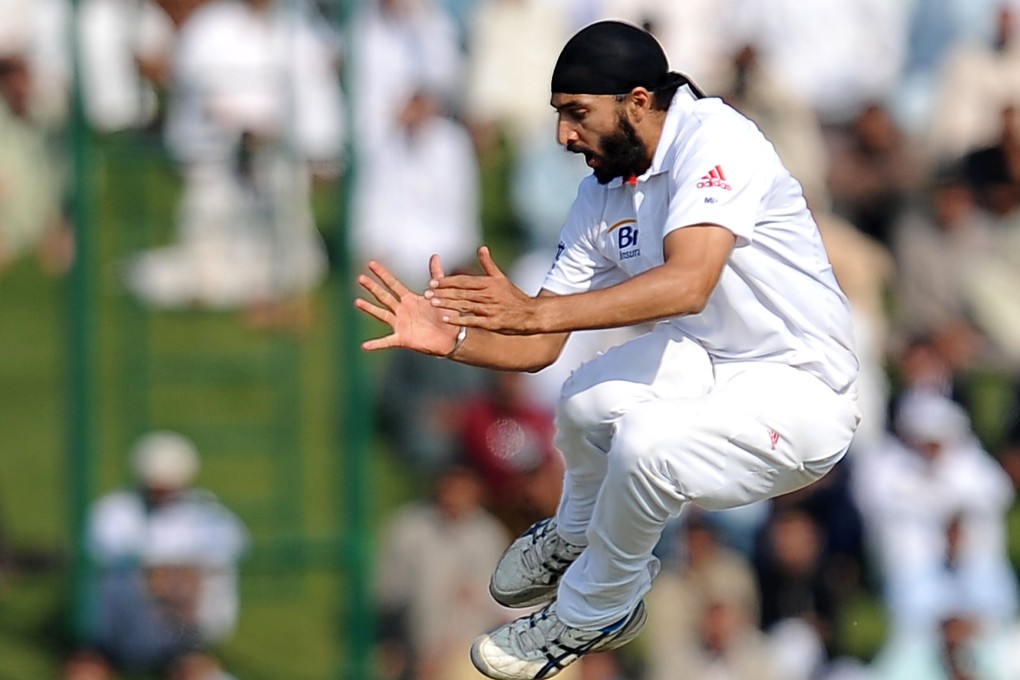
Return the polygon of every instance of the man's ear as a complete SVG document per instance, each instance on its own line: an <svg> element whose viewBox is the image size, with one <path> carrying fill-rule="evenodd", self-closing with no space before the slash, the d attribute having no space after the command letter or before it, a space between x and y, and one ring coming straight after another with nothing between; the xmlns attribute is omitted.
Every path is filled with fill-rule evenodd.
<svg viewBox="0 0 1020 680"><path fill-rule="evenodd" d="M645 88L640 86L633 89L628 95L626 100L626 104L632 119L636 123L641 122L649 113L652 109L653 99L653 94Z"/></svg>

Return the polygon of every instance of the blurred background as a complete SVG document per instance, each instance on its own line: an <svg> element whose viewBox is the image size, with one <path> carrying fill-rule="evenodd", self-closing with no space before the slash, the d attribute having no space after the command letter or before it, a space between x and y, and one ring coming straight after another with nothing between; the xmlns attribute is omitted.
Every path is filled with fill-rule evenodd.
<svg viewBox="0 0 1020 680"><path fill-rule="evenodd" d="M416 289L426 284L428 254L439 252L449 270L472 270L474 248L487 242L521 288L535 293L555 251L558 229L587 167L557 147L547 81L565 39L591 21L615 16L645 26L662 41L673 66L756 121L803 186L856 317L865 421L847 460L815 487L766 503L722 513L690 512L671 525L658 549L665 568L648 600L652 624L636 645L587 658L563 675L588 680L911 678L969 680L1020 678L1020 503L1020 55L1020 2L993 0L0 0L0 680L327 680L444 680L476 677L465 652L475 634L512 616L488 598L487 575L512 536L555 510L563 464L552 444L552 413L560 381L580 362L642 329L575 334L559 363L535 375L498 374L408 353L363 354L358 343L384 329L353 311L354 277L368 258L379 258Z"/></svg>

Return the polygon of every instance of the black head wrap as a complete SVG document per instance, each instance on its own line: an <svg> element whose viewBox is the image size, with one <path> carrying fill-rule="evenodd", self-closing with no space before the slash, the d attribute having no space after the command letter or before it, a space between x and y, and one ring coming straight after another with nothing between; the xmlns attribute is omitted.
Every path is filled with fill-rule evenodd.
<svg viewBox="0 0 1020 680"><path fill-rule="evenodd" d="M628 93L636 87L644 87L651 91L664 88L678 82L690 83L684 76L669 71L667 57L657 40L648 32L636 26L618 21L600 21L587 26L572 37L564 47L553 70L551 89L553 93L572 94L615 95ZM695 88L696 95L701 95Z"/></svg>

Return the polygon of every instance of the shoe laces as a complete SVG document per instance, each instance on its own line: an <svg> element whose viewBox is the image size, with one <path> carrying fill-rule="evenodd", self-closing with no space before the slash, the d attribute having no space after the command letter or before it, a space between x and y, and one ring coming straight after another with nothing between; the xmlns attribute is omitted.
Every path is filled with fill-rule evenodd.
<svg viewBox="0 0 1020 680"><path fill-rule="evenodd" d="M539 656L558 663L572 655L580 656L586 653L603 640L616 634L627 619L626 617L612 626L597 630L583 630L569 627L560 620L555 610L555 602L525 617L521 618L511 623L510 636L521 657Z"/></svg>
<svg viewBox="0 0 1020 680"><path fill-rule="evenodd" d="M511 637L521 652L546 655L550 644L558 641L566 627L548 606L540 610L513 622L510 631Z"/></svg>
<svg viewBox="0 0 1020 680"><path fill-rule="evenodd" d="M535 573L547 573L553 576L560 576L583 551L583 546L578 546L565 541L556 530L555 521L551 518L534 524L525 534L532 536L530 544L523 549L521 559L528 570Z"/></svg>

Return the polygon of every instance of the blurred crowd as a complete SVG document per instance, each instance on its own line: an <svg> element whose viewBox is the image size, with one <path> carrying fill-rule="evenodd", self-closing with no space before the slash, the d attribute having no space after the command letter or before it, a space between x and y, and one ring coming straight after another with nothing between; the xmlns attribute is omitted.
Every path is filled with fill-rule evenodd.
<svg viewBox="0 0 1020 680"><path fill-rule="evenodd" d="M152 308L243 309L254 322L307 323L307 301L330 271L330 253L311 203L315 182L350 178L345 238L355 266L379 258L414 289L426 285L428 255L439 253L448 271L469 270L482 238L502 243L518 286L534 294L555 250L560 225L587 167L557 147L548 87L553 61L569 35L592 20L616 16L644 26L662 41L673 66L759 124L804 188L855 316L865 421L848 458L822 484L749 509L681 516L660 549L664 569L648 602L653 624L634 652L592 656L569 673L587 680L898 678L972 680L1020 678L1017 537L1007 529L1020 481L1020 6L1017 0L387 0L79 0L76 15L69 0L0 0L0 275L14 260L33 253L45 271L60 274L74 258L65 139L77 71L86 122L98 136L156 135L179 170L181 187L173 239L124 256L120 271L125 289ZM487 574L512 535L556 510L562 464L551 438L558 385L580 362L642 329L575 334L558 363L536 375L497 374L411 353L388 356L375 397L381 436L403 467L430 484L422 499L396 511L379 541L379 668L384 678L411 680L469 677L465 647L475 633L508 617L486 595ZM881 604L882 642L862 659L853 609L865 597Z"/></svg>

